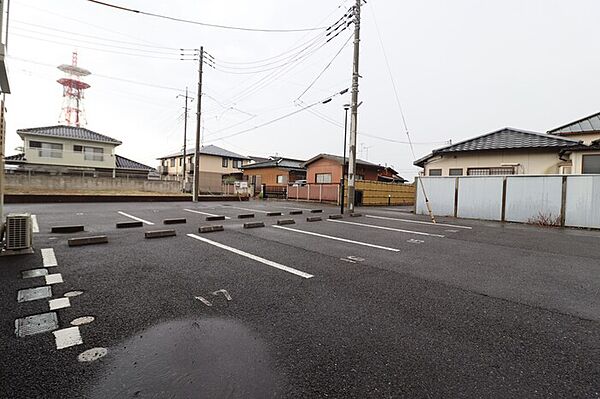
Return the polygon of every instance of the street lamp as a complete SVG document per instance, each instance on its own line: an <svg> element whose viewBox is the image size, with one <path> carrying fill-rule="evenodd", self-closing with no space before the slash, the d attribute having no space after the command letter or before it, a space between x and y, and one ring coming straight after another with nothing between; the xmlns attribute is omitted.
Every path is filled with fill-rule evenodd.
<svg viewBox="0 0 600 399"><path fill-rule="evenodd" d="M340 184L341 190L341 202L340 200L341 208L341 214L345 213L344 212L345 185L346 167L346 156L347 124L347 119L348 111L350 108L350 104L345 104L343 105L345 112L344 134L343 155L343 160L342 175Z"/></svg>

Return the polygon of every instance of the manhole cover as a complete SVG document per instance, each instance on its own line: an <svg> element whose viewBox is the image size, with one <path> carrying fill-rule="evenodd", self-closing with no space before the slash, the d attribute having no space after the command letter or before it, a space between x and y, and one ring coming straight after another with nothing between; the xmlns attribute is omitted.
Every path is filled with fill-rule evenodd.
<svg viewBox="0 0 600 399"><path fill-rule="evenodd" d="M48 270L44 268L42 268L38 269L26 270L22 272L22 278L26 279L29 278L33 278L48 275Z"/></svg>
<svg viewBox="0 0 600 399"><path fill-rule="evenodd" d="M80 317L75 319L70 322L70 324L76 326L88 324L94 321L96 319L92 316L83 316L85 317Z"/></svg>
<svg viewBox="0 0 600 399"><path fill-rule="evenodd" d="M58 329L58 323L57 314L54 312L40 314L26 317L15 320L15 332L18 338L36 334Z"/></svg>
<svg viewBox="0 0 600 399"><path fill-rule="evenodd" d="M75 297L80 295L83 294L83 291L71 291L64 294L64 297Z"/></svg>
<svg viewBox="0 0 600 399"><path fill-rule="evenodd" d="M42 287L38 287L27 289L19 290L18 293L17 300L20 304L20 302L24 302L47 298L51 297L52 295L51 287L47 286Z"/></svg>
<svg viewBox="0 0 600 399"><path fill-rule="evenodd" d="M106 348L102 348L98 347L99 348L93 348L85 351L78 355L78 360L81 362L91 362L99 359L105 356L108 352Z"/></svg>

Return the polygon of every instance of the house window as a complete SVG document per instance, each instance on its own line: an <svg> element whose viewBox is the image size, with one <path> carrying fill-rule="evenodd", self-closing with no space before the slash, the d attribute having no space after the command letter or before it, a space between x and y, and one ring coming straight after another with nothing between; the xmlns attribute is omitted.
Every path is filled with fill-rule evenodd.
<svg viewBox="0 0 600 399"><path fill-rule="evenodd" d="M467 175L474 176L481 176L502 175L512 175L516 173L514 167L491 167L489 168L467 168Z"/></svg>
<svg viewBox="0 0 600 399"><path fill-rule="evenodd" d="M442 176L442 169L429 169L429 176Z"/></svg>
<svg viewBox="0 0 600 399"><path fill-rule="evenodd" d="M277 184L283 184L284 182L284 176L282 175L277 175L277 180L276 178Z"/></svg>
<svg viewBox="0 0 600 399"><path fill-rule="evenodd" d="M98 161L102 162L104 159L104 155L103 157L104 152L103 148L91 147L87 147L87 146L83 148L84 156L84 160L93 161Z"/></svg>
<svg viewBox="0 0 600 399"><path fill-rule="evenodd" d="M183 164L183 158L179 158L179 166L182 166Z"/></svg>
<svg viewBox="0 0 600 399"><path fill-rule="evenodd" d="M175 158L171 158L173 159L170 159L170 167L175 167Z"/></svg>
<svg viewBox="0 0 600 399"><path fill-rule="evenodd" d="M82 152L83 150L83 146L79 145L74 145L73 147L73 151L76 152Z"/></svg>
<svg viewBox="0 0 600 399"><path fill-rule="evenodd" d="M188 157L188 164L192 164L193 160L193 156L189 156L191 157Z"/></svg>
<svg viewBox="0 0 600 399"><path fill-rule="evenodd" d="M233 160L233 166L234 168L238 168L238 169L242 167L242 161L240 160Z"/></svg>
<svg viewBox="0 0 600 399"><path fill-rule="evenodd" d="M600 174L600 154L596 155L583 155L583 164L582 173L585 174Z"/></svg>
<svg viewBox="0 0 600 399"><path fill-rule="evenodd" d="M461 168L450 168L449 171L449 175L452 176L462 176L463 174L463 169Z"/></svg>
<svg viewBox="0 0 600 399"><path fill-rule="evenodd" d="M229 163L228 161L230 161L226 158L222 158L222 167L227 168Z"/></svg>
<svg viewBox="0 0 600 399"><path fill-rule="evenodd" d="M331 183L332 181L332 175L329 173L320 173L322 174L317 173L315 176L315 179L316 183L323 183L321 184Z"/></svg>
<svg viewBox="0 0 600 399"><path fill-rule="evenodd" d="M62 152L63 146L62 144L41 142L37 141L30 141L29 144L30 148L34 148L39 150L38 155L39 157L50 158L62 158Z"/></svg>

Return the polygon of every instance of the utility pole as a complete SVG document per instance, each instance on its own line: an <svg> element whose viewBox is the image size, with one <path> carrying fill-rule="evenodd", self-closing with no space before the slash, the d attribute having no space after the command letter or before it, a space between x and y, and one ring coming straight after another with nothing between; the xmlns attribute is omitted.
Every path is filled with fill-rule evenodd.
<svg viewBox="0 0 600 399"><path fill-rule="evenodd" d="M348 104L344 104L345 115L344 130L343 156L342 174L341 183L341 199L340 203L341 206L340 213L344 215L344 208L345 186L345 182L347 167L346 155L347 141L347 132L348 112L350 105Z"/></svg>
<svg viewBox="0 0 600 399"><path fill-rule="evenodd" d="M183 161L182 172L182 192L185 192L186 180L186 169L187 147L187 130L188 108L188 101L189 97L188 92L188 87L186 87L185 96L178 95L177 97L185 97L184 120L184 124L183 147L183 156L182 163Z"/></svg>
<svg viewBox="0 0 600 399"><path fill-rule="evenodd" d="M199 181L200 183L199 174L200 148L201 130L201 120L202 86L203 69L203 65L204 51L201 45L199 55L199 67L198 71L199 75L198 82L197 105L197 109L196 140L195 146L194 169L193 192L193 202L197 202L199 194Z"/></svg>
<svg viewBox="0 0 600 399"><path fill-rule="evenodd" d="M354 26L354 46L353 67L352 84L351 107L350 139L349 148L348 186L348 199L349 213L354 213L355 193L356 154L358 114L358 109L359 77L360 79L359 70L360 38L361 6L362 0L356 0L356 4L354 8L355 17Z"/></svg>

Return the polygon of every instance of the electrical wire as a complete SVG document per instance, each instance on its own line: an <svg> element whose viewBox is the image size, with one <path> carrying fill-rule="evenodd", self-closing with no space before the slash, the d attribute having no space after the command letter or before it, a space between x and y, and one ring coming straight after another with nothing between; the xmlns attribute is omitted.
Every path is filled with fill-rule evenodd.
<svg viewBox="0 0 600 399"><path fill-rule="evenodd" d="M238 132L226 135L212 140L213 141L217 141L230 138L264 127L268 126L272 124L292 116L321 104L327 103L337 96L341 95L349 90L346 89L332 95L325 99L311 104L294 111L281 116L248 129L242 130Z"/></svg>
<svg viewBox="0 0 600 399"><path fill-rule="evenodd" d="M300 100L316 83L329 68L341 53L346 47L354 35L350 35L346 41L341 47L337 53L335 54L331 60L317 76L310 84L297 98L297 100Z"/></svg>
<svg viewBox="0 0 600 399"><path fill-rule="evenodd" d="M306 32L309 31L325 30L327 27L317 27L293 29L270 29L254 28L226 25L209 23L191 20L153 13L130 8L109 3L97 0L86 0L89 2L115 9L128 12L179 22L197 25L214 28L252 32L281 33Z"/></svg>
<svg viewBox="0 0 600 399"><path fill-rule="evenodd" d="M94 73L93 76L127 83L149 87L154 88L167 90L174 91L179 93L183 93L186 91L179 88L172 87L152 84L128 79L105 75ZM57 66L33 60L7 55L7 58L17 61L38 65L50 68L55 69Z"/></svg>
<svg viewBox="0 0 600 399"><path fill-rule="evenodd" d="M179 61L179 58L172 57L167 57L155 56L140 54L135 54L127 52L109 50L75 44L71 44L54 40L38 38L36 37L25 35L17 33L12 33L13 36L17 36L33 40L56 44L62 46L73 47L73 46L90 50L95 51L114 54L130 56L152 59L159 59L175 61Z"/></svg>
<svg viewBox="0 0 600 399"><path fill-rule="evenodd" d="M417 158L412 141L402 106L400 101L398 92L387 55L377 20L373 4L370 2L373 17L380 44L392 86L405 130L413 157L415 161ZM429 215L433 223L436 223L435 217L428 198L427 193L420 175L419 173L417 177L419 181Z"/></svg>
<svg viewBox="0 0 600 399"><path fill-rule="evenodd" d="M78 39L55 34L28 29L15 27L12 27L11 30L11 34L16 34L12 31L17 30L17 34L21 31L32 34L42 35L46 37L53 37L58 39L95 45L99 46L103 46L115 49L136 51L144 53L164 55L167 55L179 58L181 53L177 53L137 48L122 46L111 44L101 43L101 42L82 39Z"/></svg>
<svg viewBox="0 0 600 399"><path fill-rule="evenodd" d="M42 29L44 29L72 35L90 38L116 43L125 44L142 47L146 47L155 49L168 50L178 51L183 50L180 48L168 47L146 44L120 40L114 39L110 39L99 36L85 34L78 32L69 31L56 28L44 25L30 23L14 19L11 19L11 22L14 23L21 24Z"/></svg>
<svg viewBox="0 0 600 399"><path fill-rule="evenodd" d="M321 119L337 127L342 128L344 127L344 124L333 119L323 114L316 110L311 109L307 111ZM397 140L375 135L369 134L360 130L358 133L363 136L369 137L388 142L393 143L406 145L411 144L407 141L403 141ZM446 142L413 142L414 145L427 145L446 144Z"/></svg>

